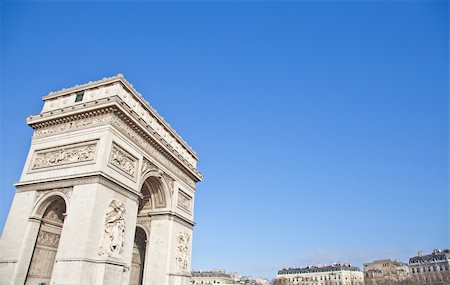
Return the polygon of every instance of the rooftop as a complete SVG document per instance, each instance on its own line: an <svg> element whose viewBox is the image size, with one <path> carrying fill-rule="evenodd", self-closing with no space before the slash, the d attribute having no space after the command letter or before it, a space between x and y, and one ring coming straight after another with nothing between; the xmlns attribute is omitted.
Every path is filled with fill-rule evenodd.
<svg viewBox="0 0 450 285"><path fill-rule="evenodd" d="M376 260L372 262L368 263L366 263L363 265L364 267L377 264L391 264L399 266L403 265L407 265L406 264L398 260L387 259L383 259L381 260Z"/></svg>
<svg viewBox="0 0 450 285"><path fill-rule="evenodd" d="M351 264L347 264L335 263L335 264L320 266L309 266L302 268L291 268L283 269L278 271L278 275L293 274L313 273L320 272L344 271L362 271L357 267L351 266Z"/></svg>
<svg viewBox="0 0 450 285"><path fill-rule="evenodd" d="M409 264L420 263L426 263L444 261L450 261L450 250L446 249L442 250L436 249L431 254L425 255L421 252L418 253L418 255L409 259Z"/></svg>
<svg viewBox="0 0 450 285"><path fill-rule="evenodd" d="M232 278L232 275L222 270L213 270L211 271L192 271L192 277L217 277Z"/></svg>

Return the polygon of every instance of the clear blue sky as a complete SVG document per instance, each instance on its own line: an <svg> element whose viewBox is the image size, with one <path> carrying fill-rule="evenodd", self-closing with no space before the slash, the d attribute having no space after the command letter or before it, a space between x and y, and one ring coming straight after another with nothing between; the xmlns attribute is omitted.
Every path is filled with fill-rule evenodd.
<svg viewBox="0 0 450 285"><path fill-rule="evenodd" d="M2 2L1 7L1 133L0 230L4 224L15 190L12 184L19 179L33 132L25 123L26 116L40 112L42 105L41 97L50 91L121 73L135 86L200 155L199 168L206 178L198 186L196 197L193 269L221 268L271 279L280 267L344 261L358 265L379 258L397 258L405 261L419 250L449 247L448 144L449 110L448 1L274 2L144 2L33 2Z"/></svg>

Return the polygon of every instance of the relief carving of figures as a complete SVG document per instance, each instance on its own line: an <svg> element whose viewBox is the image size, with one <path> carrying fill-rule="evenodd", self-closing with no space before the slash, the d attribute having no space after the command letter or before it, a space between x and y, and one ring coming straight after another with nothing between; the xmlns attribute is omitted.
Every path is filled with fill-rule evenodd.
<svg viewBox="0 0 450 285"><path fill-rule="evenodd" d="M96 143L89 144L78 146L66 146L56 149L48 151L36 151L35 157L32 169L36 169L56 166L73 163L83 162L93 160L95 156Z"/></svg>
<svg viewBox="0 0 450 285"><path fill-rule="evenodd" d="M190 254L189 251L190 234L184 232L180 232L177 237L177 246L176 263L179 270L184 270L184 271L188 270L188 262Z"/></svg>
<svg viewBox="0 0 450 285"><path fill-rule="evenodd" d="M40 244L52 247L57 248L57 247L59 243L60 235L58 234L53 233L44 231L40 231L38 237L38 241L37 239L38 244Z"/></svg>
<svg viewBox="0 0 450 285"><path fill-rule="evenodd" d="M125 210L123 203L117 200L113 200L108 207L106 215L102 242L98 254L102 256L111 256L116 257L120 255L123 251L124 237L125 226L125 222L124 218Z"/></svg>
<svg viewBox="0 0 450 285"><path fill-rule="evenodd" d="M136 164L136 159L117 146L113 144L111 155L110 163L123 171L133 177L135 176Z"/></svg>
<svg viewBox="0 0 450 285"><path fill-rule="evenodd" d="M92 116L80 119L76 119L74 118L70 121L57 124L36 129L33 136L39 137L51 135L73 130L101 123L108 122L112 116L112 114L100 114L102 115Z"/></svg>
<svg viewBox="0 0 450 285"><path fill-rule="evenodd" d="M99 114L89 116L84 118L69 118L69 121L66 121L49 126L39 127L35 129L34 136L38 137L47 136L80 129L90 126L108 123L112 124L118 128L133 140L140 145L150 154L156 158L160 162L167 166L181 178L185 182L190 186L195 188L195 182L168 159L143 137L127 124L118 116L112 113ZM38 165L42 165L39 162ZM41 167L39 166L35 168Z"/></svg>
<svg viewBox="0 0 450 285"><path fill-rule="evenodd" d="M165 165L169 168L176 174L185 182L192 187L195 188L195 182L190 178L182 171L171 161L162 154L146 139L138 133L121 119L117 116L115 116L111 119L111 123L115 126L130 138L145 149L145 150L160 162Z"/></svg>

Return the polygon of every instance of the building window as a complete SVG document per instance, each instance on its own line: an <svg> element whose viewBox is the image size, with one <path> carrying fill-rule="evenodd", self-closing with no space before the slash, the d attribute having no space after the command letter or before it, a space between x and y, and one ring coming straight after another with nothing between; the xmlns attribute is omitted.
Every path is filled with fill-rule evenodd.
<svg viewBox="0 0 450 285"><path fill-rule="evenodd" d="M81 92L76 94L75 102L79 102L83 100L84 92Z"/></svg>

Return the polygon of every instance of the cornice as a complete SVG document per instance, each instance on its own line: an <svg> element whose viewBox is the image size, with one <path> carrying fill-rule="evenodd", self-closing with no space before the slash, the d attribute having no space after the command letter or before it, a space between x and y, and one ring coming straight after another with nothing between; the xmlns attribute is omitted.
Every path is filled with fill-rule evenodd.
<svg viewBox="0 0 450 285"><path fill-rule="evenodd" d="M120 266L128 268L128 266L126 263L122 262L121 263L118 259L111 257L110 257L106 259L101 259L81 258L58 258L57 257L56 262L87 262L97 264L107 264L116 266Z"/></svg>
<svg viewBox="0 0 450 285"><path fill-rule="evenodd" d="M142 195L138 192L122 183L114 178L104 173L100 172L92 172L94 173L85 174L77 176L61 177L54 178L50 179L46 179L27 181L21 181L15 184L14 185L18 192L36 191L40 191L59 188L63 188L72 187L76 185L92 184L97 183L107 187L112 190L117 192L137 202Z"/></svg>
<svg viewBox="0 0 450 285"><path fill-rule="evenodd" d="M181 166L190 172L188 173L194 177L197 181L201 181L203 177L201 173L180 154L168 143L154 130L147 124L137 115L132 110L128 110L121 108L116 114L137 133L142 136L148 141L159 151L177 165ZM121 107L129 107L124 102Z"/></svg>
<svg viewBox="0 0 450 285"><path fill-rule="evenodd" d="M27 122L32 128L36 130L36 134L40 134L39 129L60 124L66 124L73 121L82 120L110 113L114 113L124 121L124 123L129 125L131 129L139 135L145 138L146 141L150 143L160 152L181 169L185 171L188 175L193 176L194 180L199 181L203 180L202 174L168 143L154 130L146 123L118 96L114 96L59 109L58 111L51 111L28 117ZM107 122L102 122L112 124L112 118ZM62 132L65 130L59 130Z"/></svg>
<svg viewBox="0 0 450 285"><path fill-rule="evenodd" d="M183 145L196 160L199 160L198 156L194 150L187 143L170 125L150 104L134 87L124 76L125 75L119 73L115 76L110 77L106 77L100 80L94 81L90 81L85 84L76 85L72 87L66 88L56 91L50 92L47 96L43 96L42 99L45 101L79 92L100 87L102 86L109 85L116 83L119 83L139 101L157 120L157 121Z"/></svg>
<svg viewBox="0 0 450 285"><path fill-rule="evenodd" d="M75 120L107 113L113 112L118 109L114 107L114 102L118 102L122 100L117 96L112 96L114 97L105 98L80 104L59 109L58 111L53 111L45 112L27 117L27 124L31 126L34 129L36 129L48 126L71 121Z"/></svg>
<svg viewBox="0 0 450 285"><path fill-rule="evenodd" d="M164 220L168 217L169 219L177 222L182 223L186 226L191 229L195 226L195 222L183 216L176 212L172 211L162 210L164 211L153 211L149 213L147 214L149 215L138 215L138 218L145 218L149 220Z"/></svg>

